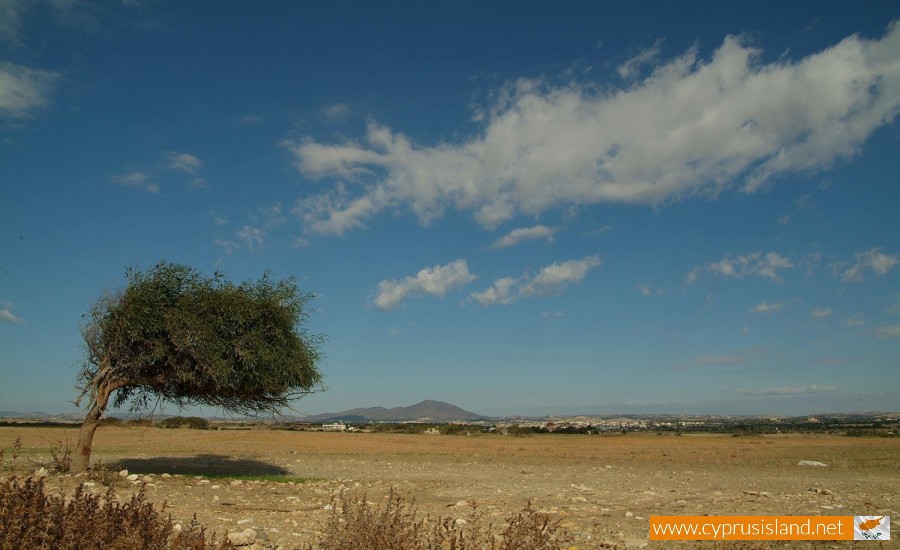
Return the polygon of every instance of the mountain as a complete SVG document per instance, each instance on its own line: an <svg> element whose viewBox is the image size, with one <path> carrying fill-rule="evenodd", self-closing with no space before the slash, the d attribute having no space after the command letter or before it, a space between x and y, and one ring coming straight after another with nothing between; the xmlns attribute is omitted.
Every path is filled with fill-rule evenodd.
<svg viewBox="0 0 900 550"><path fill-rule="evenodd" d="M307 416L300 419L305 422L335 422L339 421L352 422L386 421L390 422L397 421L428 420L440 422L463 420L477 420L487 418L481 415L467 411L449 403L431 400L426 400L416 404L405 407L396 407L388 409L383 407L358 408L336 413L329 413Z"/></svg>

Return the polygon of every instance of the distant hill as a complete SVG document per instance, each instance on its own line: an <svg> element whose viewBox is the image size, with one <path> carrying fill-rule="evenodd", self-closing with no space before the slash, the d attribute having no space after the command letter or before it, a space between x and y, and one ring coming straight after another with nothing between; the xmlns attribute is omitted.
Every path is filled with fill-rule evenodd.
<svg viewBox="0 0 900 550"><path fill-rule="evenodd" d="M385 421L392 422L397 421L430 420L438 422L443 422L461 420L477 420L487 418L481 415L467 411L449 403L432 400L426 400L414 405L403 407L386 408L382 407L358 408L336 413L327 413L303 417L298 420L309 422L354 422Z"/></svg>

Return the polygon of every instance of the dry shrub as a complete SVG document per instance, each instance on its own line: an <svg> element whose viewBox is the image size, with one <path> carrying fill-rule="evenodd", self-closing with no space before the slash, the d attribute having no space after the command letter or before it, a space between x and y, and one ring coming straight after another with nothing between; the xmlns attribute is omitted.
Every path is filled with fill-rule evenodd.
<svg viewBox="0 0 900 550"><path fill-rule="evenodd" d="M568 532L546 514L535 510L530 502L515 516L508 518L506 528L499 533L495 532L493 524L485 522L484 516L473 502L467 517L462 521L447 517L438 517L435 521L429 517L419 518L414 504L408 504L391 488L385 504L380 508L369 503L365 495L359 500L351 501L343 494L331 502L332 512L326 524L323 538L315 545L307 548L319 550L381 550L389 548L393 550L557 550L567 548L573 539Z"/></svg>
<svg viewBox="0 0 900 550"><path fill-rule="evenodd" d="M111 488L103 498L87 492L80 485L71 499L46 493L43 479L11 477L0 481L0 550L29 549L73 549L100 548L112 550L131 550L137 548L148 550L176 549L199 550L232 547L226 542L216 545L214 536L208 537L205 528L192 521L190 527L176 534L170 518L163 518L146 499L143 491L131 497L130 501L122 503L115 501Z"/></svg>

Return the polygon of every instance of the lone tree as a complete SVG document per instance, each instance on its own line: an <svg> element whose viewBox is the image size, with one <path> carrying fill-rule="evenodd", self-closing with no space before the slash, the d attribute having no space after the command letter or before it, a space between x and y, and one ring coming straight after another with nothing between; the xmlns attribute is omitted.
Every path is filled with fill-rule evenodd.
<svg viewBox="0 0 900 550"><path fill-rule="evenodd" d="M162 262L145 272L128 270L126 288L107 292L92 305L82 329L87 355L79 375L79 396L75 402L78 406L85 397L89 398L87 413L80 432L73 470L80 473L89 467L93 435L111 399L115 408L129 402L132 410L143 410L156 400L171 401L179 406L208 405L243 414L273 413L294 399L321 389L321 375L317 367L323 336L311 335L304 327L312 294L299 292L294 278L273 282L267 272L260 280L234 285L217 272L210 278L184 265Z"/></svg>

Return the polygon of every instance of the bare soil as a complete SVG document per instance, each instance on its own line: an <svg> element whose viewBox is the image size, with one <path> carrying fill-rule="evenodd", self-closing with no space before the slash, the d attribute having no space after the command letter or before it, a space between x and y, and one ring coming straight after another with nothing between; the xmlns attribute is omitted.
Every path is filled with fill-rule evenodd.
<svg viewBox="0 0 900 550"><path fill-rule="evenodd" d="M185 524L193 516L220 534L252 528L262 535L261 547L296 548L313 541L321 532L332 498L341 493L379 503L391 488L415 502L422 515L467 518L470 499L495 523L501 523L529 502L559 521L574 534L576 548L661 547L647 539L649 515L892 515L892 541L897 540L898 502L900 498L900 439L789 435L744 437L712 435L538 435L531 437L489 435L455 436L300 432L268 430L207 430L101 427L96 434L93 458L110 470L141 474L135 482L117 478L116 491L123 499L143 487L153 503L165 502L174 520ZM5 451L3 470L34 471L58 440L76 441L77 431L47 428L0 428L0 448ZM47 486L70 494L84 478L50 474ZM248 480L241 476L288 476L305 479L286 482ZM18 436L24 444L18 460L11 462L12 444ZM828 548L853 547L853 543L828 542L804 546ZM825 467L799 466L801 459L823 462ZM106 487L97 482L90 490L105 493Z"/></svg>

